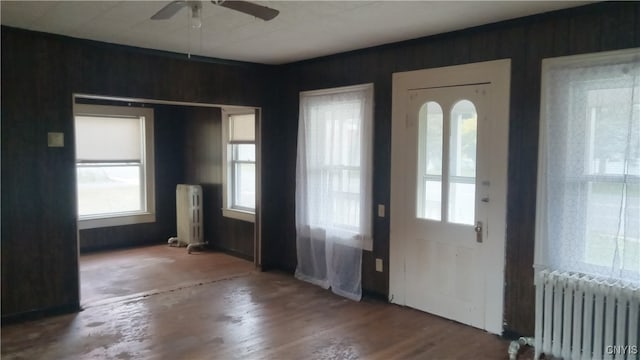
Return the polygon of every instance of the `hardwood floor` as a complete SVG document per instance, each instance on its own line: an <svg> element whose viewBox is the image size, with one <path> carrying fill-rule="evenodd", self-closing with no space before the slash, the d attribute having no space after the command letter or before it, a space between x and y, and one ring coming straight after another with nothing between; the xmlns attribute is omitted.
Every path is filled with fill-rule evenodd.
<svg viewBox="0 0 640 360"><path fill-rule="evenodd" d="M414 310L371 299L353 302L279 272L238 272L204 282L189 282L134 296L120 297L113 301L94 302L78 313L2 327L2 359L386 359L507 359L507 341L482 331Z"/></svg>
<svg viewBox="0 0 640 360"><path fill-rule="evenodd" d="M170 247L165 244L159 245L92 253L80 256L81 302L82 307L90 306L98 303L116 301L124 298L137 297L154 293L205 282L209 282L220 279L248 273L254 271L254 266L252 262L222 253L211 251L194 252L188 255L186 248Z"/></svg>

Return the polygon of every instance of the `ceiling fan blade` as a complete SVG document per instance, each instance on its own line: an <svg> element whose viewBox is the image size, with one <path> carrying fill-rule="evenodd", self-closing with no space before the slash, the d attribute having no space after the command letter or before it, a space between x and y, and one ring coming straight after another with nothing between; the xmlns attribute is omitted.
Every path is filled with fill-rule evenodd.
<svg viewBox="0 0 640 360"><path fill-rule="evenodd" d="M173 16L184 7L188 5L188 1L172 1L161 9L150 18L153 20L163 20L171 18Z"/></svg>
<svg viewBox="0 0 640 360"><path fill-rule="evenodd" d="M268 21L276 17L279 13L279 11L268 7L256 4L251 2L239 0L225 0L227 1L212 0L212 3L256 17L266 21Z"/></svg>

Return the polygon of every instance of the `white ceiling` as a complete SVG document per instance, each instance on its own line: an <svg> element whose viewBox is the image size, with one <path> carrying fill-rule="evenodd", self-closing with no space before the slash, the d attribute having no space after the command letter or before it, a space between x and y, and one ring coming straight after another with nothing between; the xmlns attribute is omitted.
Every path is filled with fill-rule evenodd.
<svg viewBox="0 0 640 360"><path fill-rule="evenodd" d="M191 28L189 20L189 8L184 8L170 20L150 20L151 16L170 1L2 1L0 10L2 25L112 43L219 58L270 64L280 64L456 30L523 16L586 4L586 1L255 1L281 11L276 18L268 22L204 1L201 30Z"/></svg>

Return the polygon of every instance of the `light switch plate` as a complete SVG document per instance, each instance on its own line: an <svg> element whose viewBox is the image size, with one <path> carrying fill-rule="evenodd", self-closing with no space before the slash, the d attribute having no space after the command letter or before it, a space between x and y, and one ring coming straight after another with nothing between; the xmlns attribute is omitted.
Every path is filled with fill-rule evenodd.
<svg viewBox="0 0 640 360"><path fill-rule="evenodd" d="M376 271L379 272L383 272L383 263L382 259L378 258L377 257L375 261Z"/></svg>
<svg viewBox="0 0 640 360"><path fill-rule="evenodd" d="M378 217L384 218L385 216L385 208L384 204L378 204Z"/></svg>
<svg viewBox="0 0 640 360"><path fill-rule="evenodd" d="M49 132L48 135L48 147L64 147L64 133L60 132Z"/></svg>

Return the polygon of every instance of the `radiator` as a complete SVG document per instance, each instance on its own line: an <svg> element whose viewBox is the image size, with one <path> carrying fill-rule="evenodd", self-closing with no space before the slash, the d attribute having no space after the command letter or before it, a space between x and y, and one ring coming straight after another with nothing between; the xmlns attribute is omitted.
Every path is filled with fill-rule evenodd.
<svg viewBox="0 0 640 360"><path fill-rule="evenodd" d="M176 207L177 229L177 237L169 238L169 244L173 246L186 246L189 253L193 247L197 246L204 245L203 239L202 210L202 189L200 185L194 185L178 184L176 188Z"/></svg>
<svg viewBox="0 0 640 360"><path fill-rule="evenodd" d="M580 274L543 270L536 273L535 283L536 287L535 312L535 359L538 359L541 353L565 359L585 359L602 360L613 359L636 360L640 358L639 339L639 328L640 290L628 284L611 283Z"/></svg>

